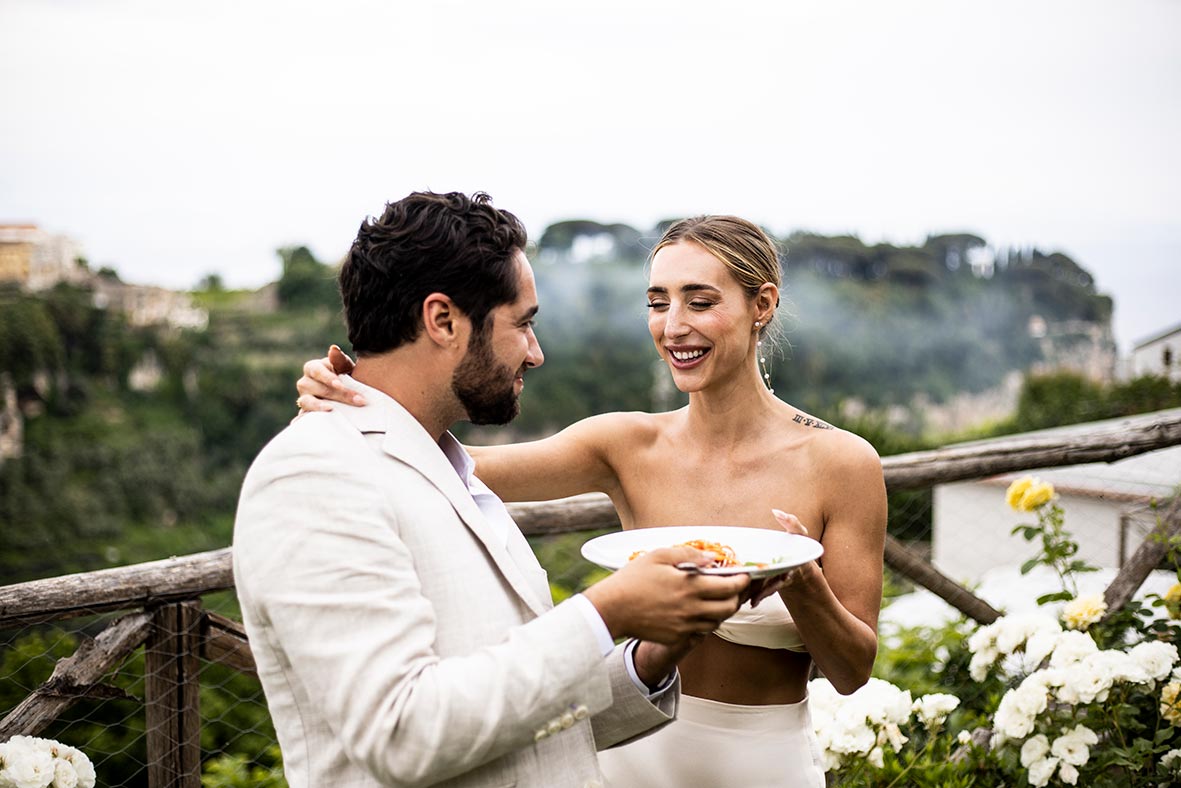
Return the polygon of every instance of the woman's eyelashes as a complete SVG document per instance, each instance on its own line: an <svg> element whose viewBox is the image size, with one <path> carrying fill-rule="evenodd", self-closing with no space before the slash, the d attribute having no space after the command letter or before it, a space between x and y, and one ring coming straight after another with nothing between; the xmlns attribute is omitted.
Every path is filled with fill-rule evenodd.
<svg viewBox="0 0 1181 788"><path fill-rule="evenodd" d="M715 305L714 301L694 300L688 302L689 308L696 310L702 310L711 308ZM670 304L664 301L648 301L647 308L661 311L668 308Z"/></svg>

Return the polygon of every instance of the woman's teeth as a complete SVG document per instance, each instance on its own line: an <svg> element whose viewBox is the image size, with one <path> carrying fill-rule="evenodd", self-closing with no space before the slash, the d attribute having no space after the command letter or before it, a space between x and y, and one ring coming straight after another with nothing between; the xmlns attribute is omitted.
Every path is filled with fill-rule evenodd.
<svg viewBox="0 0 1181 788"><path fill-rule="evenodd" d="M705 350L698 349L696 350L684 352L674 351L670 351L674 358L681 361L688 361L699 357L705 353Z"/></svg>

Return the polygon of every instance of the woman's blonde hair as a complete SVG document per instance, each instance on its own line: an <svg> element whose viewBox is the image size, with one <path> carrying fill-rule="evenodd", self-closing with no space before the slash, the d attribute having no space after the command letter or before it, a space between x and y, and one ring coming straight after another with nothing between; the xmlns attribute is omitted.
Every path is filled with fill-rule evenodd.
<svg viewBox="0 0 1181 788"><path fill-rule="evenodd" d="M705 215L680 220L667 229L652 251L653 257L661 248L682 242L691 242L703 248L720 261L749 296L753 298L764 284L771 283L780 288L782 276L778 249L774 241L757 225L740 217L725 215ZM774 346L778 345L783 333L778 321L770 320L760 328L760 338Z"/></svg>

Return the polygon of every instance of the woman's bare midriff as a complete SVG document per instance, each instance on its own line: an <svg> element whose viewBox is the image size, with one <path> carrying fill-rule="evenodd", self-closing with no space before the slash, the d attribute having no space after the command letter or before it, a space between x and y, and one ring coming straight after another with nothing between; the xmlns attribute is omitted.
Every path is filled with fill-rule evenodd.
<svg viewBox="0 0 1181 788"><path fill-rule="evenodd" d="M747 705L769 705L794 703L804 699L811 661L806 653L741 645L724 640L714 635L709 636L679 663L682 692L688 695L727 703Z"/></svg>

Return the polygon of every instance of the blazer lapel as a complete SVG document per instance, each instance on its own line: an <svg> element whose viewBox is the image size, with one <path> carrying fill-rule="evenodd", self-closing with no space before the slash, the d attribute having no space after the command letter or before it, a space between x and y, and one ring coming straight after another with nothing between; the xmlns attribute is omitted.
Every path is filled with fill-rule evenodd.
<svg viewBox="0 0 1181 788"><path fill-rule="evenodd" d="M339 410L363 433L385 433L381 446L384 452L416 469L446 497L464 524L482 544L510 585L538 616L553 606L526 577L503 543L498 538L442 450L418 421L395 400L382 392L345 377L346 385L362 390L369 404L360 408L336 403L334 409ZM515 535L510 532L509 540L525 538L518 531Z"/></svg>

